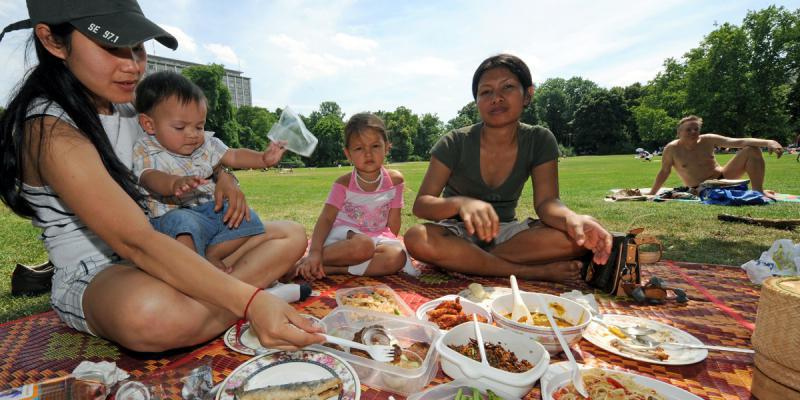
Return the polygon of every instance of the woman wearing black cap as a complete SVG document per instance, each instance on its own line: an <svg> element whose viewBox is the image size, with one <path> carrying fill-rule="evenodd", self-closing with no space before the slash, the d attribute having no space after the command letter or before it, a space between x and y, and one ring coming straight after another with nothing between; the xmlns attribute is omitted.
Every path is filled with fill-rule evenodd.
<svg viewBox="0 0 800 400"><path fill-rule="evenodd" d="M301 257L307 242L301 225L288 222L267 223L265 240L230 256L236 259L247 251L259 251L263 264L238 266L229 276L175 240L154 231L137 203L142 198L130 170L132 145L141 133L131 105L134 89L147 65L143 42L154 38L171 49L178 47L175 38L144 17L136 0L27 0L30 19L8 26L0 36L15 29L34 28L33 40L39 64L31 70L10 101L0 123L0 196L15 213L32 219L34 225L43 228L43 240L55 267L51 303L63 321L74 328L116 341L123 346L136 351L158 351L198 344L218 335L238 319L248 319L265 347L293 348L323 341L314 328L285 302L260 289L284 273ZM225 175L218 184L217 199L227 198L235 210L228 217L236 223L245 216L244 198L230 176Z"/></svg>

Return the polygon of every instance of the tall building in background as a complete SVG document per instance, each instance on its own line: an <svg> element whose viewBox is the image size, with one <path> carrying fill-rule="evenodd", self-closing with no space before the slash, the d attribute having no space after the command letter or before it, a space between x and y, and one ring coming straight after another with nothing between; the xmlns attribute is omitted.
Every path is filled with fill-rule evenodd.
<svg viewBox="0 0 800 400"><path fill-rule="evenodd" d="M228 69L224 69L225 73L223 79L231 94L231 100L234 107L248 106L252 106L251 83L249 77L242 76L242 72ZM185 68L193 66L199 66L200 64L158 56L148 54L147 63L147 73L166 70L180 73Z"/></svg>

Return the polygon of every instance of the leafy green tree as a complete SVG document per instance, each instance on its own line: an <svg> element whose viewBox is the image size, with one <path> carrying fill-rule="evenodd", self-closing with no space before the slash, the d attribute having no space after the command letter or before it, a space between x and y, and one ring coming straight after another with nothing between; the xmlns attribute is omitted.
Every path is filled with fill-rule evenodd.
<svg viewBox="0 0 800 400"><path fill-rule="evenodd" d="M581 77L573 77L565 81L564 88L565 94L567 99L566 104L567 108L566 113L574 120L574 115L584 99L596 91L601 88L597 84L590 80L585 79Z"/></svg>
<svg viewBox="0 0 800 400"><path fill-rule="evenodd" d="M459 110L456 117L448 121L446 125L446 130L448 131L476 124L476 123L481 122L481 118L477 108L476 102L472 101Z"/></svg>
<svg viewBox="0 0 800 400"><path fill-rule="evenodd" d="M795 82L790 92L787 97L787 101L786 110L789 117L790 129L795 132L800 132L800 79L795 81Z"/></svg>
<svg viewBox="0 0 800 400"><path fill-rule="evenodd" d="M307 164L313 166L330 166L335 165L346 157L343 152L344 144L344 123L343 118L344 114L338 104L332 101L325 101L320 104L319 109L311 112L308 117L301 115L300 116L309 131L316 136L318 140L318 145L313 155L307 159Z"/></svg>
<svg viewBox="0 0 800 400"><path fill-rule="evenodd" d="M643 88L644 95L640 99L640 104L655 109L664 109L670 117L679 118L688 114L686 107L687 90L686 69L686 65L673 58L668 58L663 62L664 70L657 73L656 77Z"/></svg>
<svg viewBox="0 0 800 400"><path fill-rule="evenodd" d="M625 122L629 112L625 106L624 100L619 94L603 89L598 89L584 96L577 109L572 123L575 135L574 144L576 151L580 154L615 154L627 152L631 147L625 134Z"/></svg>
<svg viewBox="0 0 800 400"><path fill-rule="evenodd" d="M323 117L328 116L332 116L339 119L341 121L343 121L344 114L339 106L336 102L332 101L325 101L320 104L319 109L314 111L309 114L308 118L304 122L307 127L312 127L316 125Z"/></svg>
<svg viewBox="0 0 800 400"><path fill-rule="evenodd" d="M345 158L343 150L344 136L343 137L344 124L340 117L334 114L328 114L321 117L310 130L314 133L318 140L317 148L308 159L308 165L315 166L334 166L341 160Z"/></svg>
<svg viewBox="0 0 800 400"><path fill-rule="evenodd" d="M637 125L639 134L644 143L640 144L645 147L659 147L676 138L676 132L677 124L679 120L668 115L665 110L651 108L645 105L640 105L632 108L632 112L633 118ZM637 142L632 143L638 147Z"/></svg>
<svg viewBox="0 0 800 400"><path fill-rule="evenodd" d="M571 147L570 138L570 131L569 122L572 118L572 114L568 114L567 99L565 90L566 80L559 78L552 78L545 81L538 89L535 93L533 102L537 113L541 120L542 124L552 131L559 143L565 144Z"/></svg>
<svg viewBox="0 0 800 400"><path fill-rule="evenodd" d="M749 39L751 53L749 63L749 95L747 105L747 118L745 132L750 135L772 138L783 142L790 130L789 121L791 117L785 107L787 96L791 89L791 69L792 57L787 52L795 49L800 50L793 42L800 41L800 35L795 35L799 19L783 8L772 5L760 11L752 11L745 17L742 27Z"/></svg>
<svg viewBox="0 0 800 400"><path fill-rule="evenodd" d="M532 100L523 110L520 120L523 123L531 125L538 125L540 124L536 109L535 102Z"/></svg>
<svg viewBox="0 0 800 400"><path fill-rule="evenodd" d="M182 70L182 74L190 79L202 89L207 99L208 107L206 122L206 130L214 131L217 137L230 147L240 147L239 136L239 127L234 118L230 92L223 82L224 72L223 66L218 64L205 65L188 67Z"/></svg>
<svg viewBox="0 0 800 400"><path fill-rule="evenodd" d="M419 126L416 135L412 138L413 150L413 155L417 156L419 159L428 160L430 157L429 151L435 143L441 136L444 132L444 124L436 114L425 113L419 120Z"/></svg>
<svg viewBox="0 0 800 400"><path fill-rule="evenodd" d="M235 114L237 122L244 128L240 131L239 135L241 146L256 150L263 150L269 141L267 135L272 126L278 121L278 116L270 112L265 108L254 106L242 106L237 109Z"/></svg>
<svg viewBox="0 0 800 400"><path fill-rule="evenodd" d="M703 130L721 133L731 136L742 136L746 123L746 114L749 97L747 81L749 53L746 33L742 29L734 25L726 23L706 36L700 47L690 50L687 54L687 108L704 119Z"/></svg>
<svg viewBox="0 0 800 400"><path fill-rule="evenodd" d="M420 124L419 117L406 107L401 106L392 112L384 112L379 114L383 119L387 129L392 147L389 156L390 160L394 162L402 162L407 161L414 152L412 138L416 137Z"/></svg>

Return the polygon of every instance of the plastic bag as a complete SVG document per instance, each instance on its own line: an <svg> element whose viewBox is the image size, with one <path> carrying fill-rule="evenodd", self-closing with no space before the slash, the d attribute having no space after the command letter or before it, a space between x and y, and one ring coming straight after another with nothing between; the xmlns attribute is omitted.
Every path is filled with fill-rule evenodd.
<svg viewBox="0 0 800 400"><path fill-rule="evenodd" d="M213 380L211 362L206 360L195 360L173 369L164 370L144 377L139 381L127 380L120 384L115 395L115 400L156 400L180 398L187 400L206 400L214 397L212 392Z"/></svg>
<svg viewBox="0 0 800 400"><path fill-rule="evenodd" d="M301 118L296 114L287 105L283 110L278 122L272 126L267 136L272 141L278 141L282 140L287 142L286 148L293 152L308 158L313 152L317 146L318 140L305 126Z"/></svg>
<svg viewBox="0 0 800 400"><path fill-rule="evenodd" d="M791 276L800 275L800 244L795 244L789 239L780 239L775 241L767 251L763 252L758 260L752 260L741 266L747 273L752 282L760 284L767 278L771 276Z"/></svg>

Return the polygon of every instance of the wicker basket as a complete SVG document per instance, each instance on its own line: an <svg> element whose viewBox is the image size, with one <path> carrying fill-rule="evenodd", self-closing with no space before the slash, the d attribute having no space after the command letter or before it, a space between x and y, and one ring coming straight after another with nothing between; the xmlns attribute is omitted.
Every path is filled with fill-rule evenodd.
<svg viewBox="0 0 800 400"><path fill-rule="evenodd" d="M800 391L800 371L793 370L778 363L759 353L756 353L754 359L754 364L761 372L772 380L788 388L796 391Z"/></svg>
<svg viewBox="0 0 800 400"><path fill-rule="evenodd" d="M800 371L800 318L800 277L767 278L762 287L756 319L756 327L752 337L752 344L757 353L791 370Z"/></svg>
<svg viewBox="0 0 800 400"><path fill-rule="evenodd" d="M796 391L781 384L773 380L767 376L756 367L753 367L753 379L751 389L751 394L759 400L772 400L776 399L783 400L800 400L800 392Z"/></svg>

